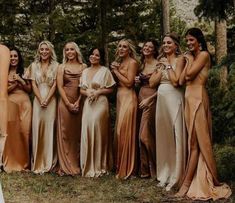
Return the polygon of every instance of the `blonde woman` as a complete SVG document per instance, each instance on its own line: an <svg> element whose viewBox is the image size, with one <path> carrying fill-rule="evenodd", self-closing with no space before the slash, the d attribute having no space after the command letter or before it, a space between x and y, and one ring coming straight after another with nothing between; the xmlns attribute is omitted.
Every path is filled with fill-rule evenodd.
<svg viewBox="0 0 235 203"><path fill-rule="evenodd" d="M56 100L55 96L56 84L56 78L58 65L55 54L54 47L49 41L43 41L39 44L36 56L34 62L30 66L28 72L28 77L32 82L32 86L35 97L33 103L32 133L32 166L31 170L35 173L42 173L50 171L56 163L54 145L54 133L56 113Z"/></svg>
<svg viewBox="0 0 235 203"><path fill-rule="evenodd" d="M75 175L80 173L80 148L81 126L82 105L79 84L81 75L83 71L87 66L83 63L82 59L82 55L78 46L75 42L69 42L65 44L63 51L63 63L59 67L57 77L57 86L59 91L60 97L58 107L57 130L57 150L58 154L59 168L58 173L61 175L65 174L70 175Z"/></svg>
<svg viewBox="0 0 235 203"><path fill-rule="evenodd" d="M138 70L138 66L135 49L132 42L126 39L122 39L118 44L116 54L116 61L112 63L111 67L114 75L117 79L118 86L117 95L117 106L116 113L117 111L116 122L116 172L116 177L125 179L131 176L136 174L136 153L137 149L136 130L137 99L137 97L134 89L135 79Z"/></svg>

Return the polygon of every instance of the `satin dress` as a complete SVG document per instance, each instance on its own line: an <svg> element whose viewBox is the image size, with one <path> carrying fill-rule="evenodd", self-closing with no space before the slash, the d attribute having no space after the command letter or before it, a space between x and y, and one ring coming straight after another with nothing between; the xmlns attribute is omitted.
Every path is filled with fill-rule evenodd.
<svg viewBox="0 0 235 203"><path fill-rule="evenodd" d="M81 164L82 176L89 177L97 177L107 173L111 170L112 166L112 136L110 126L110 122L109 105L108 100L106 95L100 95L96 101L90 102L88 98L85 99L84 104L82 116L82 122L81 145ZM81 78L80 87L84 89L89 89L110 88L114 86L115 82L109 69L102 66L95 74L91 80L87 79L89 68L84 70Z"/></svg>

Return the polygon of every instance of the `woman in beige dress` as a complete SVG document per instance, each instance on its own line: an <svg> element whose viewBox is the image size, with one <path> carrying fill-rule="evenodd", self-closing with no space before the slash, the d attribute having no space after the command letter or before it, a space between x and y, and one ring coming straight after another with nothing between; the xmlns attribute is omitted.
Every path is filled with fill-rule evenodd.
<svg viewBox="0 0 235 203"><path fill-rule="evenodd" d="M186 195L190 198L198 200L207 200L211 199L216 200L220 198L228 198L231 194L231 190L228 185L219 183L217 176L216 164L214 158L212 149L211 132L211 116L209 106L209 101L206 88L205 87L208 77L209 68L211 67L210 55L207 49L207 45L201 30L197 28L191 28L186 33L186 40L189 52L184 55L187 62L184 70L180 78L180 82L182 85L186 81L185 104L185 117L188 134L188 152L189 150L187 165L185 175L182 186L176 196L181 197Z"/></svg>
<svg viewBox="0 0 235 203"><path fill-rule="evenodd" d="M23 63L23 59L20 52L17 48L12 48L10 51L10 67L8 79L8 94L9 102L8 125L8 136L6 140L3 158L3 167L4 171L9 172L15 171L30 170L30 142L29 144L31 133L32 105L28 93L32 92L31 91L31 86L30 82L22 78L24 71Z"/></svg>
<svg viewBox="0 0 235 203"><path fill-rule="evenodd" d="M150 86L156 85L156 81L159 83L156 110L156 132L157 172L157 179L159 182L158 186L165 187L168 192L173 186L177 186L182 177L185 170L186 156L186 131L184 117L184 100L183 93L179 87L179 83L178 82L185 63L183 56L180 54L179 41L179 37L174 33L170 33L164 36L162 46L160 50L160 54L158 58L160 67L153 75L152 79L150 78ZM157 75L161 75L160 79ZM155 82L153 79L155 77Z"/></svg>
<svg viewBox="0 0 235 203"><path fill-rule="evenodd" d="M138 94L140 119L139 136L140 158L140 174L142 178L155 177L156 173L156 155L155 126L155 122L156 102L157 88L151 88L149 85L149 79L153 73L156 69L156 64L158 63L157 59L158 53L158 45L156 40L147 40L144 44L142 50L142 55L141 59L142 65L142 69L140 73L136 78L136 82L140 87L139 96Z"/></svg>
<svg viewBox="0 0 235 203"><path fill-rule="evenodd" d="M61 175L65 174L70 175L75 175L80 173L80 148L81 126L82 105L79 84L82 71L86 68L86 64L82 63L82 56L79 48L77 44L73 42L67 42L63 50L63 63L59 67L57 77L57 86L60 94L60 98L58 106L57 123L57 150L58 154L59 168L58 173Z"/></svg>
<svg viewBox="0 0 235 203"><path fill-rule="evenodd" d="M8 97L8 90L7 92L8 84L8 73L10 61L10 52L8 48L3 45L0 44L0 168L2 165L2 157L4 149L5 142L7 135L7 125L8 121L7 117L8 113L8 101L7 103ZM3 203L5 202L3 196L1 184L0 185L0 202Z"/></svg>
<svg viewBox="0 0 235 203"><path fill-rule="evenodd" d="M137 158L136 154L137 150L136 119L137 109L137 97L134 88L135 83L135 79L138 69L138 64L136 58L136 54L134 46L130 40L122 39L118 44L116 54L116 61L111 64L113 73L117 79L118 83L117 97L116 120L116 133L115 137L116 141L115 145L116 161L116 178L126 179L132 175L136 175L137 170L136 166L137 162Z"/></svg>
<svg viewBox="0 0 235 203"><path fill-rule="evenodd" d="M50 171L56 163L55 143L54 134L55 130L56 108L56 99L55 95L56 85L56 78L58 65L55 54L53 45L48 41L43 41L39 44L35 60L30 66L28 72L28 77L32 82L32 86L35 97L33 103L32 133L32 165L31 170L35 173L42 173Z"/></svg>
<svg viewBox="0 0 235 203"><path fill-rule="evenodd" d="M103 49L93 48L90 55L89 59L91 66L83 71L80 83L80 89L81 93L86 97L84 104L82 116L81 150L81 162L82 176L89 177L97 177L107 173L112 167L112 138L110 126L109 105L107 95L111 93L115 84L115 82L109 69L101 65L104 63L104 54Z"/></svg>

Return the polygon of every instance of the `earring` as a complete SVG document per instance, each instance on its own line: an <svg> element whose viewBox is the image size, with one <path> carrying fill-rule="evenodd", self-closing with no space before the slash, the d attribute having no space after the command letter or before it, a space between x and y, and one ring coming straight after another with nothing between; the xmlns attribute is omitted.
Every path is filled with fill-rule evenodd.
<svg viewBox="0 0 235 203"><path fill-rule="evenodd" d="M199 45L199 50L202 51L202 47L200 42Z"/></svg>

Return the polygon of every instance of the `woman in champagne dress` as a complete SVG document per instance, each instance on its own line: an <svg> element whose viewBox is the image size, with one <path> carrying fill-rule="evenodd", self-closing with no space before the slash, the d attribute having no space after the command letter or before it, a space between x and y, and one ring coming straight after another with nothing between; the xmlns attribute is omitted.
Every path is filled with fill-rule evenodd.
<svg viewBox="0 0 235 203"><path fill-rule="evenodd" d="M156 137L157 167L157 179L159 182L158 186L165 187L168 192L173 186L177 186L182 177L185 170L186 158L186 131L184 117L184 100L183 93L179 87L178 81L184 66L185 62L183 57L180 53L179 42L179 37L174 33L170 33L164 36L162 45L158 59L161 66L152 76L157 75L161 75L159 83L156 110ZM152 81L150 77L150 86L152 85Z"/></svg>
<svg viewBox="0 0 235 203"><path fill-rule="evenodd" d="M15 171L30 170L30 143L31 129L32 109L31 102L28 94L31 90L31 85L29 81L22 79L23 71L24 73L23 60L20 51L16 48L12 48L10 52L10 69L8 79L8 94L9 102L8 125L8 136L6 140L3 158L3 167L4 171L9 172Z"/></svg>
<svg viewBox="0 0 235 203"><path fill-rule="evenodd" d="M55 54L53 45L48 41L43 41L39 44L35 60L30 66L28 72L28 77L32 82L32 86L35 97L33 103L32 133L32 165L31 170L35 173L42 173L50 171L56 163L56 155L54 133L55 135L56 104L55 89L56 91L56 78L58 65Z"/></svg>
<svg viewBox="0 0 235 203"><path fill-rule="evenodd" d="M139 102L140 118L139 136L140 156L140 174L142 178L155 177L156 173L156 158L155 123L156 99L157 88L153 87L153 88L149 86L149 79L155 70L156 68L158 52L158 43L154 40L149 40L144 43L142 50L142 69L136 81L140 86L140 89L138 98Z"/></svg>
<svg viewBox="0 0 235 203"><path fill-rule="evenodd" d="M90 55L89 59L91 66L83 71L80 84L80 88L81 94L85 95L86 97L84 104L82 116L81 150L81 162L82 176L89 177L97 177L107 173L112 167L112 138L110 126L109 105L107 95L111 93L115 82L109 69L101 65L104 63L104 54L103 49L93 48Z"/></svg>
<svg viewBox="0 0 235 203"><path fill-rule="evenodd" d="M115 62L113 62L111 66L113 70L112 70L118 82L117 99L117 106L116 110L117 114L116 119L116 133L115 137L116 141L115 145L116 149L115 151L116 155L116 178L126 179L132 175L136 175L137 170L136 166L137 162L137 142L136 127L137 105L137 97L134 89L135 79L138 69L138 64L136 59L136 55L134 47L130 40L122 39L118 44L116 55L117 57Z"/></svg>
<svg viewBox="0 0 235 203"><path fill-rule="evenodd" d="M208 74L211 63L210 57L205 39L201 30L197 28L191 28L186 33L186 40L189 52L184 55L187 62L184 70L180 78L180 82L182 85L186 81L185 104L185 117L188 134L188 160L185 175L182 186L176 196L181 197L186 195L188 197L195 200L207 200L211 199L216 200L222 198L228 198L231 194L231 190L228 185L219 183L217 177L216 164L214 158L212 149L211 132L211 115L209 107L209 100L205 86L208 78Z"/></svg>
<svg viewBox="0 0 235 203"><path fill-rule="evenodd" d="M75 175L80 173L80 148L81 126L82 105L81 101L81 97L79 87L80 78L83 70L87 67L82 61L82 56L79 48L77 44L73 42L67 42L63 50L63 63L59 67L57 77L57 86L60 94L60 98L58 106L57 125L57 150L58 154L59 168L58 173L61 175L65 174L70 175Z"/></svg>

